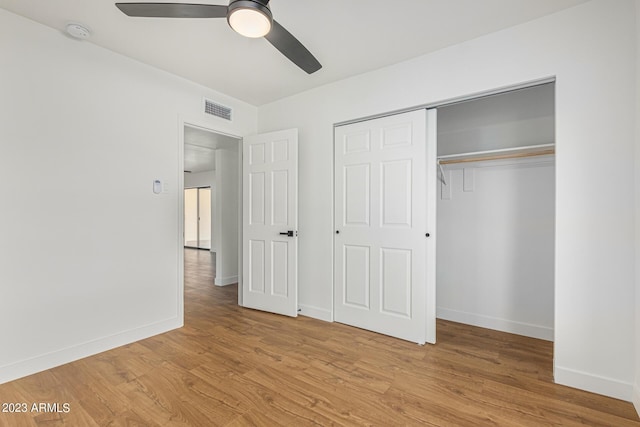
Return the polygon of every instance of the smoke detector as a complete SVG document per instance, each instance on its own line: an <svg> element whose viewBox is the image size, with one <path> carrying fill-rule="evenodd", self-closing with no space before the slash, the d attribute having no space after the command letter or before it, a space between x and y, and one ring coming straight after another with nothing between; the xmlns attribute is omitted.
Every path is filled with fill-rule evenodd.
<svg viewBox="0 0 640 427"><path fill-rule="evenodd" d="M91 34L90 30L84 26L80 24L76 23L69 23L66 27L66 32L74 38L83 40L89 38Z"/></svg>

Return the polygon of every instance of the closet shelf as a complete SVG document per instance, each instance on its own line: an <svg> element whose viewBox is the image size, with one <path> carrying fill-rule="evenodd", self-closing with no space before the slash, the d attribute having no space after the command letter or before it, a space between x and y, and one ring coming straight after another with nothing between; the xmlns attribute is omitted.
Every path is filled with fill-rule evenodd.
<svg viewBox="0 0 640 427"><path fill-rule="evenodd" d="M475 162L516 158L521 158L546 155L551 155L555 154L555 144L546 144L491 150L455 154L438 156L438 164L443 165L459 163Z"/></svg>

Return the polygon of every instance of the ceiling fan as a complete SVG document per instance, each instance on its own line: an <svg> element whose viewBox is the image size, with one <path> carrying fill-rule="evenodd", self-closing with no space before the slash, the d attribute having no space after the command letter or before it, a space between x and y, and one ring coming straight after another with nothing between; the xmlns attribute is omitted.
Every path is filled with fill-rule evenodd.
<svg viewBox="0 0 640 427"><path fill-rule="evenodd" d="M230 0L229 6L219 5L175 3L116 3L117 7L125 14L132 17L192 18L226 18L232 29L244 36L253 38L264 37L277 49L297 66L309 74L318 71L322 66L314 56L290 33L276 21L272 18L272 14L268 4L270 0Z"/></svg>

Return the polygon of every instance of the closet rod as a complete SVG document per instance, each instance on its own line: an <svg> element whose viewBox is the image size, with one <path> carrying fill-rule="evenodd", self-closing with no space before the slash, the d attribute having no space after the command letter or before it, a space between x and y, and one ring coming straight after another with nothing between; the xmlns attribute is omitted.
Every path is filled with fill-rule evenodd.
<svg viewBox="0 0 640 427"><path fill-rule="evenodd" d="M501 154L479 156L461 159L439 160L439 164L443 165L461 163L466 163L482 161L496 160L516 158L522 158L529 157L555 154L555 148L550 148L552 149L547 149L538 151L524 152L516 153L518 152Z"/></svg>
<svg viewBox="0 0 640 427"><path fill-rule="evenodd" d="M482 156L498 154L503 154L517 152L517 153L530 152L535 152L546 149L555 148L555 143L548 143L546 144L541 144L525 146L521 146L488 150L469 152L458 153L456 154L442 155L438 156L438 160L452 159L456 159Z"/></svg>

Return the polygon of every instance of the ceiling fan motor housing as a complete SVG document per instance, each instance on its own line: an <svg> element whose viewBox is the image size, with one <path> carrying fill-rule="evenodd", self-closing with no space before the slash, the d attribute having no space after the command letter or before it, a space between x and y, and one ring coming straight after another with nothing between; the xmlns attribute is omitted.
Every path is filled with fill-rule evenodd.
<svg viewBox="0 0 640 427"><path fill-rule="evenodd" d="M268 4L270 0L247 0L243 2L245 2L258 3L264 6L268 6ZM230 5L234 3L241 2L243 1L241 0L230 0Z"/></svg>
<svg viewBox="0 0 640 427"><path fill-rule="evenodd" d="M273 24L272 14L265 0L232 0L228 6L227 17L227 22L235 31L244 36L253 38L258 37L262 37L270 32Z"/></svg>
<svg viewBox="0 0 640 427"><path fill-rule="evenodd" d="M232 15L233 11L239 9L253 9L259 11L269 18L272 22L272 14L270 9L268 5L269 0L231 0L228 9L228 13L227 18Z"/></svg>

